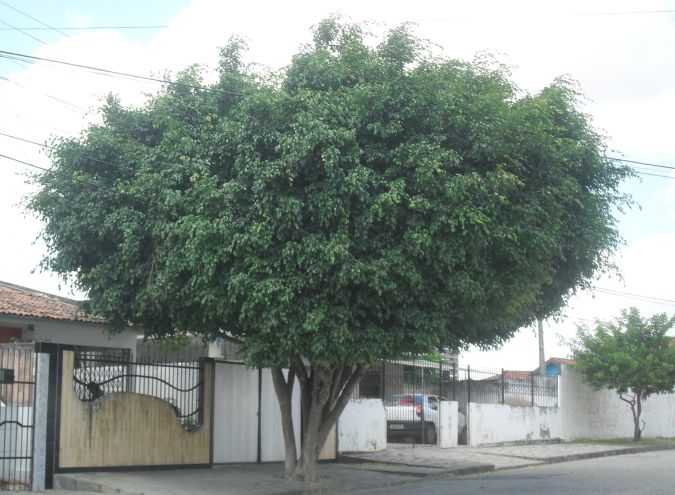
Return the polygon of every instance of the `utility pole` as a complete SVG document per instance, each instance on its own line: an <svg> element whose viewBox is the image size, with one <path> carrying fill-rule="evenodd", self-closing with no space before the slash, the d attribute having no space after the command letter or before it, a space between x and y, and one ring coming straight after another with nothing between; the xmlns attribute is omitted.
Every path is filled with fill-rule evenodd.
<svg viewBox="0 0 675 495"><path fill-rule="evenodd" d="M545 363L544 342L543 321L539 318L537 318L538 333L539 345L539 373L542 377L546 375Z"/></svg>

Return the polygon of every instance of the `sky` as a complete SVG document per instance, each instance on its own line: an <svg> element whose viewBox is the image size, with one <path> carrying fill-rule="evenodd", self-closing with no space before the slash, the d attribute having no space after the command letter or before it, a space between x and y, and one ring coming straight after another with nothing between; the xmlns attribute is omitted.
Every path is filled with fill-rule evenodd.
<svg viewBox="0 0 675 495"><path fill-rule="evenodd" d="M21 202L34 190L26 175L36 170L16 160L47 168L51 165L43 148L27 141L43 143L60 136L75 136L98 118L97 109L106 93L116 93L127 105L137 105L158 88L156 83L103 75L53 63L9 60L7 52L141 75L161 75L197 63L213 69L217 62L218 50L234 35L244 37L250 45L247 60L275 69L283 68L301 45L311 39L310 27L330 14L338 13L348 20L368 23L375 43L378 33L404 22L412 22L417 35L432 41L437 52L451 58L470 60L478 53L488 51L513 68L513 79L524 93L535 93L563 74L577 80L585 96L581 108L592 117L595 127L607 137L611 155L663 167L634 164L639 176L624 183L623 191L631 195L637 205L616 217L625 242L615 257L619 275L603 276L594 283L595 289L577 294L563 310L562 318L544 323L546 357L566 357L577 326L616 318L625 307L636 306L647 316L658 312L675 313L675 167L675 104L675 1L482 1L410 2L388 1L270 1L226 2L214 0L148 0L140 1L63 0L59 2L0 0L0 191L0 224L4 237L0 243L0 280L75 298L85 297L51 274L38 270L46 249L38 238L41 224L25 212ZM534 328L523 328L503 347L487 352L471 349L460 356L460 365L481 368L532 369L538 365L538 342Z"/></svg>

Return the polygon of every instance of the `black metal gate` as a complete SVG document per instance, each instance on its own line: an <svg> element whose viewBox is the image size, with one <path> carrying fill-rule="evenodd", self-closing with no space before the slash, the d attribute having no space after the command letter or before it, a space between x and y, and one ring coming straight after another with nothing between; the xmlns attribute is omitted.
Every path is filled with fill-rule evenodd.
<svg viewBox="0 0 675 495"><path fill-rule="evenodd" d="M27 491L31 489L33 465L33 439L36 363L33 344L0 344L0 490L15 491Z"/></svg>

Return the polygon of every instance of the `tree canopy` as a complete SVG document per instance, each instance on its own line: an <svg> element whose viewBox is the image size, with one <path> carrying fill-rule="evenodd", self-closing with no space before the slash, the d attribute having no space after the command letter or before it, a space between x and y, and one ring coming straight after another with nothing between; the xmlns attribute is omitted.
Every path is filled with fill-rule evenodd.
<svg viewBox="0 0 675 495"><path fill-rule="evenodd" d="M644 424L640 426L643 401L651 395L672 392L675 385L675 346L666 334L675 324L675 317L670 318L664 313L643 319L636 307L624 310L616 322L597 324L593 332L583 327L579 328L573 350L573 356L576 361L575 370L580 373L584 381L597 389L606 388L616 390L622 400L630 405L634 421L634 441L640 439Z"/></svg>
<svg viewBox="0 0 675 495"><path fill-rule="evenodd" d="M556 312L571 294L609 266L609 258L619 242L613 211L627 202L618 187L629 171L605 156L604 141L577 107L575 86L561 79L533 95L519 93L506 68L486 58L468 62L433 57L406 26L392 29L376 47L369 44L362 27L327 18L314 29L314 42L302 48L281 73L264 72L241 62L245 44L235 39L221 51L218 82L207 84L197 68L189 68L139 108L125 107L112 95L101 110L102 123L89 127L79 138L56 140L52 171L37 177L40 190L28 204L45 223L43 236L50 251L43 266L62 274L70 274L89 296L93 310L109 318L113 328L133 321L153 336L185 331L211 338L224 332L244 339L247 362L276 367L310 362L310 384L313 366L356 370L380 359L450 347L498 345L523 325Z"/></svg>

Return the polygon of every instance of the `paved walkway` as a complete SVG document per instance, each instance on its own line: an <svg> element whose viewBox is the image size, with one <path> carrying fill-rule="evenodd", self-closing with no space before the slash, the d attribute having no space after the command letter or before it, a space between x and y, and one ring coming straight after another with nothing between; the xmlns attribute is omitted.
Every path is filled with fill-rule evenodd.
<svg viewBox="0 0 675 495"><path fill-rule="evenodd" d="M437 479L445 479L460 475L572 460L660 449L665 447L626 447L595 444L547 444L533 445L486 447L458 447L450 449L440 449L429 446L391 445L385 451L345 455L340 462L320 464L320 480L310 485L283 480L283 465L279 463L261 464L218 465L210 469L184 469L124 472L97 472L57 475L59 491L53 491L54 495L70 493L81 495L85 492L114 493L125 495L174 495L190 493L208 495L244 495L339 494L353 492L366 493L381 488Z"/></svg>

